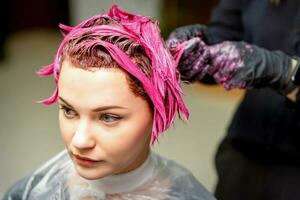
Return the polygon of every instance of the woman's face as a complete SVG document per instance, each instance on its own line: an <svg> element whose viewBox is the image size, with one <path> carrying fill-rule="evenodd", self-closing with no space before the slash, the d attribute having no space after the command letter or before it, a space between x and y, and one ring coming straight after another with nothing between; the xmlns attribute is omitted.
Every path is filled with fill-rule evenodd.
<svg viewBox="0 0 300 200"><path fill-rule="evenodd" d="M59 121L61 133L76 169L80 176L89 179L96 179L111 175L128 172L136 168L144 162L149 152L149 143L152 130L153 114L146 100L133 94L126 79L126 75L122 70L115 68L102 68L91 71L76 68L67 60L63 62L58 84L59 94Z"/></svg>

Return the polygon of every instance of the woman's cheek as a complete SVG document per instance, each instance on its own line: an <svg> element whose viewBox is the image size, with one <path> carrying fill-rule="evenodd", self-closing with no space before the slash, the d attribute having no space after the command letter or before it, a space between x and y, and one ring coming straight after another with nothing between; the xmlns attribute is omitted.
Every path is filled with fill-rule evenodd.
<svg viewBox="0 0 300 200"><path fill-rule="evenodd" d="M68 120L67 121L61 113L59 116L59 123L61 135L65 143L69 144L71 141L74 134L74 132L72 124L69 123Z"/></svg>

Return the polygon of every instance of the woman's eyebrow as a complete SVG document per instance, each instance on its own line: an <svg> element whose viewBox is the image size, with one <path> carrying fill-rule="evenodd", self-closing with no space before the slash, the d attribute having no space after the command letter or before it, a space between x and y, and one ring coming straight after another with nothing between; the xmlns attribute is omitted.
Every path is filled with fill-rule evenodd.
<svg viewBox="0 0 300 200"><path fill-rule="evenodd" d="M96 112L112 109L126 109L126 108L121 106L115 105L108 105L106 106L101 106L91 110L93 111L91 112ZM59 97L59 100L63 102L65 105L73 109L73 106L72 106L65 100L61 97Z"/></svg>
<svg viewBox="0 0 300 200"><path fill-rule="evenodd" d="M65 100L61 97L59 97L60 102L61 101L66 105L71 108L73 108L73 106L72 106Z"/></svg>
<svg viewBox="0 0 300 200"><path fill-rule="evenodd" d="M106 105L108 106L103 106L96 108L91 111L96 112L112 109L126 109L126 108L121 106L115 105Z"/></svg>

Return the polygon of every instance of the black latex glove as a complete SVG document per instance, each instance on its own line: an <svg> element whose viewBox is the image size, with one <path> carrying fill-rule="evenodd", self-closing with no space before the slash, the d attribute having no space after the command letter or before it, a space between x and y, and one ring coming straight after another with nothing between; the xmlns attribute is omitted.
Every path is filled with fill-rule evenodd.
<svg viewBox="0 0 300 200"><path fill-rule="evenodd" d="M291 57L279 51L272 52L244 42L232 42L228 41L215 45L208 46L199 38L194 38L185 42L185 50L179 62L179 70L183 80L192 81L200 81L206 74L213 76L216 81L221 84L227 89L238 88L257 88L270 86L277 91L283 94L286 94L295 88L295 86L290 79L291 78L292 70Z"/></svg>
<svg viewBox="0 0 300 200"><path fill-rule="evenodd" d="M187 41L193 38L197 37L199 38L207 44L209 44L211 40L211 37L206 26L204 25L199 24L195 24L193 25L189 25L180 27L173 30L168 37L167 41L166 42L168 47L170 48L175 47L179 44L185 41Z"/></svg>

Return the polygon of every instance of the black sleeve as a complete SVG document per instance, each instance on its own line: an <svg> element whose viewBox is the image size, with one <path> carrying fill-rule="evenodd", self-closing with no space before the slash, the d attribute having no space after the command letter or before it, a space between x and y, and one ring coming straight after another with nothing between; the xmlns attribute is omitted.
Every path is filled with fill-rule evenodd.
<svg viewBox="0 0 300 200"><path fill-rule="evenodd" d="M211 17L209 25L208 24L209 30L210 35L211 33L212 39L212 43L214 44L219 43L226 40L238 41L243 39L243 29L242 16L244 0L220 0L219 4L217 6L214 10Z"/></svg>

